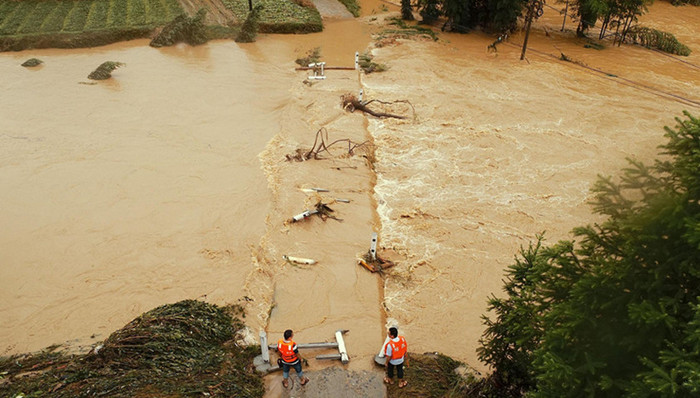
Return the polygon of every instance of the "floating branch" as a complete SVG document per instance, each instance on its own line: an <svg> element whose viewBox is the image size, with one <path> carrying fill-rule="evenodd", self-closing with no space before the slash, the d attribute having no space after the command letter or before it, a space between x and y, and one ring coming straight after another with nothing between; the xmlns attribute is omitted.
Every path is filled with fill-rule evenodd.
<svg viewBox="0 0 700 398"><path fill-rule="evenodd" d="M329 143L327 143L328 139L328 131L324 128L322 128L317 131L314 143L312 147L308 152L298 148L295 153L286 155L286 159L289 161L304 161L312 159L320 159L319 154L324 151L330 153L329 148L334 145L340 143L347 143L347 153L350 155L354 155L355 150L360 147L367 145L368 141L357 143L349 139L339 139Z"/></svg>
<svg viewBox="0 0 700 398"><path fill-rule="evenodd" d="M415 120L415 109L411 103L407 100L400 100L388 102L377 100L372 100L364 102L359 100L355 95L348 93L341 96L341 103L344 109L353 112L358 110L376 117L383 118L388 117L400 119L406 119L409 117L388 113L378 112L368 108L367 106L373 102L389 105L400 103L406 103L413 109L413 117Z"/></svg>

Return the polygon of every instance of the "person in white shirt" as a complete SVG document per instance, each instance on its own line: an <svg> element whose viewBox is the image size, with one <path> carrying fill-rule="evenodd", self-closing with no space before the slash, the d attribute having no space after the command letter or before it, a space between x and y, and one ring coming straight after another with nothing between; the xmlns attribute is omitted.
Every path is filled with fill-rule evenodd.
<svg viewBox="0 0 700 398"><path fill-rule="evenodd" d="M385 348L387 374L384 379L385 383L389 384L393 383L394 368L396 368L399 382L398 385L400 389L407 385L407 381L403 380L404 374L404 362L407 366L406 352L407 354L407 344L405 339L403 336L399 336L397 328L391 326L388 333L390 339Z"/></svg>

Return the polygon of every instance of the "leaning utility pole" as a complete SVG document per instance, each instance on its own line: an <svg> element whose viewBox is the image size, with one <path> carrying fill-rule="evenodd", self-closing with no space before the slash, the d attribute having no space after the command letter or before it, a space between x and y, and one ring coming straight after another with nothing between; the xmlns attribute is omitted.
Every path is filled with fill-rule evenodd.
<svg viewBox="0 0 700 398"><path fill-rule="evenodd" d="M534 9L532 2L531 2L529 3L528 4L528 11L526 19L526 31L521 53L520 60L523 60L525 56L531 25L533 17Z"/></svg>
<svg viewBox="0 0 700 398"><path fill-rule="evenodd" d="M540 17L543 13L543 8L544 0L531 0L528 4L528 12L526 18L526 31L521 54L520 60L523 60L525 56L528 41L531 27L532 21L535 17Z"/></svg>
<svg viewBox="0 0 700 398"><path fill-rule="evenodd" d="M563 21L561 31L563 32L565 28L565 24L567 16L568 8L569 4L569 0L566 0L566 3L564 13Z"/></svg>

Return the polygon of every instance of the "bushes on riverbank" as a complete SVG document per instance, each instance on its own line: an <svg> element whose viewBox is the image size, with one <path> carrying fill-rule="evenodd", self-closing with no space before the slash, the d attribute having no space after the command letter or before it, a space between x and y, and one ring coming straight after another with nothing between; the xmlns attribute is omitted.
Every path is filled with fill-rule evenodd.
<svg viewBox="0 0 700 398"><path fill-rule="evenodd" d="M248 397L262 397L264 393L263 379L251 366L253 357L259 353L259 347L244 347L238 344L239 332L243 327L241 309L237 307L221 307L194 300L186 300L173 304L162 306L145 313L114 333L88 355L67 355L56 351L56 347L51 347L39 353L18 355L0 359L0 372L5 380L0 386L0 396L14 397L20 394L26 398L43 396L62 397L106 396L115 397L147 397L162 396L175 397L201 395Z"/></svg>

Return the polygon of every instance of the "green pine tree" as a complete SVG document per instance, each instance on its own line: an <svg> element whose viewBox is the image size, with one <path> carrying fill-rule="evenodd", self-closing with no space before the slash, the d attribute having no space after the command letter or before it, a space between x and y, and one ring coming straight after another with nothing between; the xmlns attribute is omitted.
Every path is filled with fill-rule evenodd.
<svg viewBox="0 0 700 398"><path fill-rule="evenodd" d="M595 186L594 211L608 217L602 224L574 229L577 242L562 242L550 248L531 247L509 268L505 299L491 299L490 306L496 317L486 320L486 328L479 357L494 368L492 382L512 396L528 391L528 397L622 397L691 397L700 395L700 120L686 113L687 120L677 119L676 129L665 129L669 142L661 147L664 158L649 166L632 160L618 180L601 177Z"/></svg>

